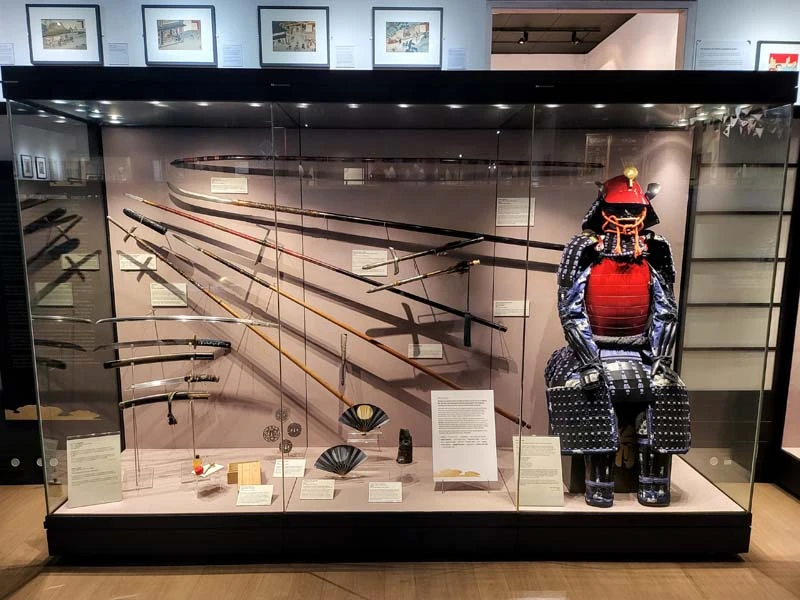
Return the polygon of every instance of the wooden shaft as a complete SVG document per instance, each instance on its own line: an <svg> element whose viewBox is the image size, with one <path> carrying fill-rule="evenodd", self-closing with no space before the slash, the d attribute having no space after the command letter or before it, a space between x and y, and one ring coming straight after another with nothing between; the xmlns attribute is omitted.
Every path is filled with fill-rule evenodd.
<svg viewBox="0 0 800 600"><path fill-rule="evenodd" d="M244 318L230 305L222 299L200 285L181 269L164 257L164 252L152 244L135 236L110 217L107 217L109 221L121 229L138 242L147 246L161 256L165 263L232 316L236 318ZM288 359L348 407L352 407L354 403L325 381L298 359L288 352L282 349L280 345L262 332L251 325L244 325L252 332L278 351L282 355Z"/></svg>

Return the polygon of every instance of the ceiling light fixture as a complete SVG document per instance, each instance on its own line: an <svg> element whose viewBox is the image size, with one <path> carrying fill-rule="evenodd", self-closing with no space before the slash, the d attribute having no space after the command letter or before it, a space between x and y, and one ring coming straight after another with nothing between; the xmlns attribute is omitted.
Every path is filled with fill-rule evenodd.
<svg viewBox="0 0 800 600"><path fill-rule="evenodd" d="M402 103L397 105L400 108L408 108L412 105L408 104Z"/></svg>
<svg viewBox="0 0 800 600"><path fill-rule="evenodd" d="M196 104L201 107L207 107L211 104L208 102L197 102Z"/></svg>
<svg viewBox="0 0 800 600"><path fill-rule="evenodd" d="M351 103L347 106L351 109L355 109L359 108L359 104L355 103Z"/></svg>
<svg viewBox="0 0 800 600"><path fill-rule="evenodd" d="M545 107L553 109L553 108L557 108L561 105L557 104L546 104Z"/></svg>
<svg viewBox="0 0 800 600"><path fill-rule="evenodd" d="M640 105L644 108L652 108L656 105L651 103L647 103Z"/></svg>
<svg viewBox="0 0 800 600"><path fill-rule="evenodd" d="M578 35L576 31L573 31L571 35L571 44L574 45L578 45L582 43L582 40L579 40Z"/></svg>
<svg viewBox="0 0 800 600"><path fill-rule="evenodd" d="M597 109L601 109L606 107L608 105L604 104L595 104L594 103L593 108Z"/></svg>
<svg viewBox="0 0 800 600"><path fill-rule="evenodd" d="M111 105L112 103L112 101L104 100L99 101L99 103L103 105Z"/></svg>
<svg viewBox="0 0 800 600"><path fill-rule="evenodd" d="M248 104L251 107L258 108L262 106L262 104L260 103L253 102Z"/></svg>
<svg viewBox="0 0 800 600"><path fill-rule="evenodd" d="M523 31L521 36L518 41L518 44L522 45L528 42L528 31Z"/></svg>
<svg viewBox="0 0 800 600"><path fill-rule="evenodd" d="M510 106L506 104L494 104L493 106L496 108L500 110L506 110L510 108Z"/></svg>
<svg viewBox="0 0 800 600"><path fill-rule="evenodd" d="M61 105L66 104L69 102L65 100L54 100L53 103Z"/></svg>
<svg viewBox="0 0 800 600"><path fill-rule="evenodd" d="M463 107L463 105L457 104L447 104L448 108L453 109L459 109Z"/></svg>
<svg viewBox="0 0 800 600"><path fill-rule="evenodd" d="M310 106L309 103L298 103L297 106L298 109L304 109L309 107Z"/></svg>

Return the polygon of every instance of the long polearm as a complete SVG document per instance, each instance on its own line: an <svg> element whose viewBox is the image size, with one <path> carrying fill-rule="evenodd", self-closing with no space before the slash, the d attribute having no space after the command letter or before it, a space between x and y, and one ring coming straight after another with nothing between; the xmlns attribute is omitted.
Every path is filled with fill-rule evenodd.
<svg viewBox="0 0 800 600"><path fill-rule="evenodd" d="M173 233L174 238L206 256L228 267L252 281L261 285L315 314L400 360L417 370L429 376L450 388L456 390L465 389L457 384L427 367L409 358L378 340L356 329L300 299L280 289L268 281L248 271L239 265L222 257L211 251L191 243L181 236ZM517 416L495 406L495 412L517 424L530 428L532 427Z"/></svg>
<svg viewBox="0 0 800 600"><path fill-rule="evenodd" d="M222 299L206 289L197 282L187 273L167 258L168 251L140 238L124 228L111 217L107 217L108 221L115 225L138 243L148 248L162 257L163 261L186 280L232 316L238 319L243 318L233 307ZM354 403L324 380L301 361L285 350L279 344L256 328L251 325L244 325L252 332L275 349L313 379L325 389L348 407L352 407Z"/></svg>
<svg viewBox="0 0 800 600"><path fill-rule="evenodd" d="M367 294L381 291L386 291L405 284L447 274L458 273L465 273L473 266L480 264L479 260L475 259L460 262L451 266L403 279L402 279L367 290Z"/></svg>
<svg viewBox="0 0 800 600"><path fill-rule="evenodd" d="M288 255L362 282L374 287L382 284L377 281L323 261L278 245L266 239L261 239L207 220L185 211L160 204L156 202L126 192L125 196L147 205L182 217L265 247L277 249ZM400 289L390 289L391 292L440 310L447 312L476 323L504 332L507 331L507 327L480 317L466 313L466 312L414 294ZM157 223L125 207L123 211L126 215L147 226L151 226L148 222Z"/></svg>
<svg viewBox="0 0 800 600"><path fill-rule="evenodd" d="M450 242L446 244L433 248L375 263L362 266L362 270L369 270L391 264L397 265L400 262L414 259L430 255L436 255L438 256L447 254L449 251L478 243L484 241L483 236L472 239ZM394 272L397 273L397 267Z"/></svg>
<svg viewBox="0 0 800 600"><path fill-rule="evenodd" d="M198 193L183 189L168 183L169 189L175 193L199 200L297 215L359 224L370 225L386 228L459 238L472 239L480 237L489 242L549 250L564 251L564 244L544 242L477 232L400 222L338 213L244 200L236 200ZM217 157L218 160L235 159L243 159L248 157Z"/></svg>

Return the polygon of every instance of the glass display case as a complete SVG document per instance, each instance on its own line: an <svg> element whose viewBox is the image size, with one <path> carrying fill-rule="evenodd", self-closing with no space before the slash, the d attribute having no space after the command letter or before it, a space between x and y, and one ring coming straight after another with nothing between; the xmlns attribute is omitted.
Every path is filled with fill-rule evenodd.
<svg viewBox="0 0 800 600"><path fill-rule="evenodd" d="M38 384L38 406L19 406L17 412L40 420L44 451L51 554L125 556L252 554L277 558L366 557L521 556L540 551L735 552L747 550L755 447L784 264L787 224L784 190L795 79L787 73L528 73L330 72L167 69L4 68L14 148Z"/></svg>

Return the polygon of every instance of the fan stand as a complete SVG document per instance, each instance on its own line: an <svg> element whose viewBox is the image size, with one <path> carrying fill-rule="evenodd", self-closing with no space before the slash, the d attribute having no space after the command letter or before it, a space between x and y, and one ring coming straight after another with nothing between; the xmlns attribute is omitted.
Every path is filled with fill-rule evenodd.
<svg viewBox="0 0 800 600"><path fill-rule="evenodd" d="M383 451L381 443L383 432L377 429L371 431L362 433L357 431L351 431L347 433L346 442L349 445L360 447L366 451L368 449L375 449L379 452Z"/></svg>

